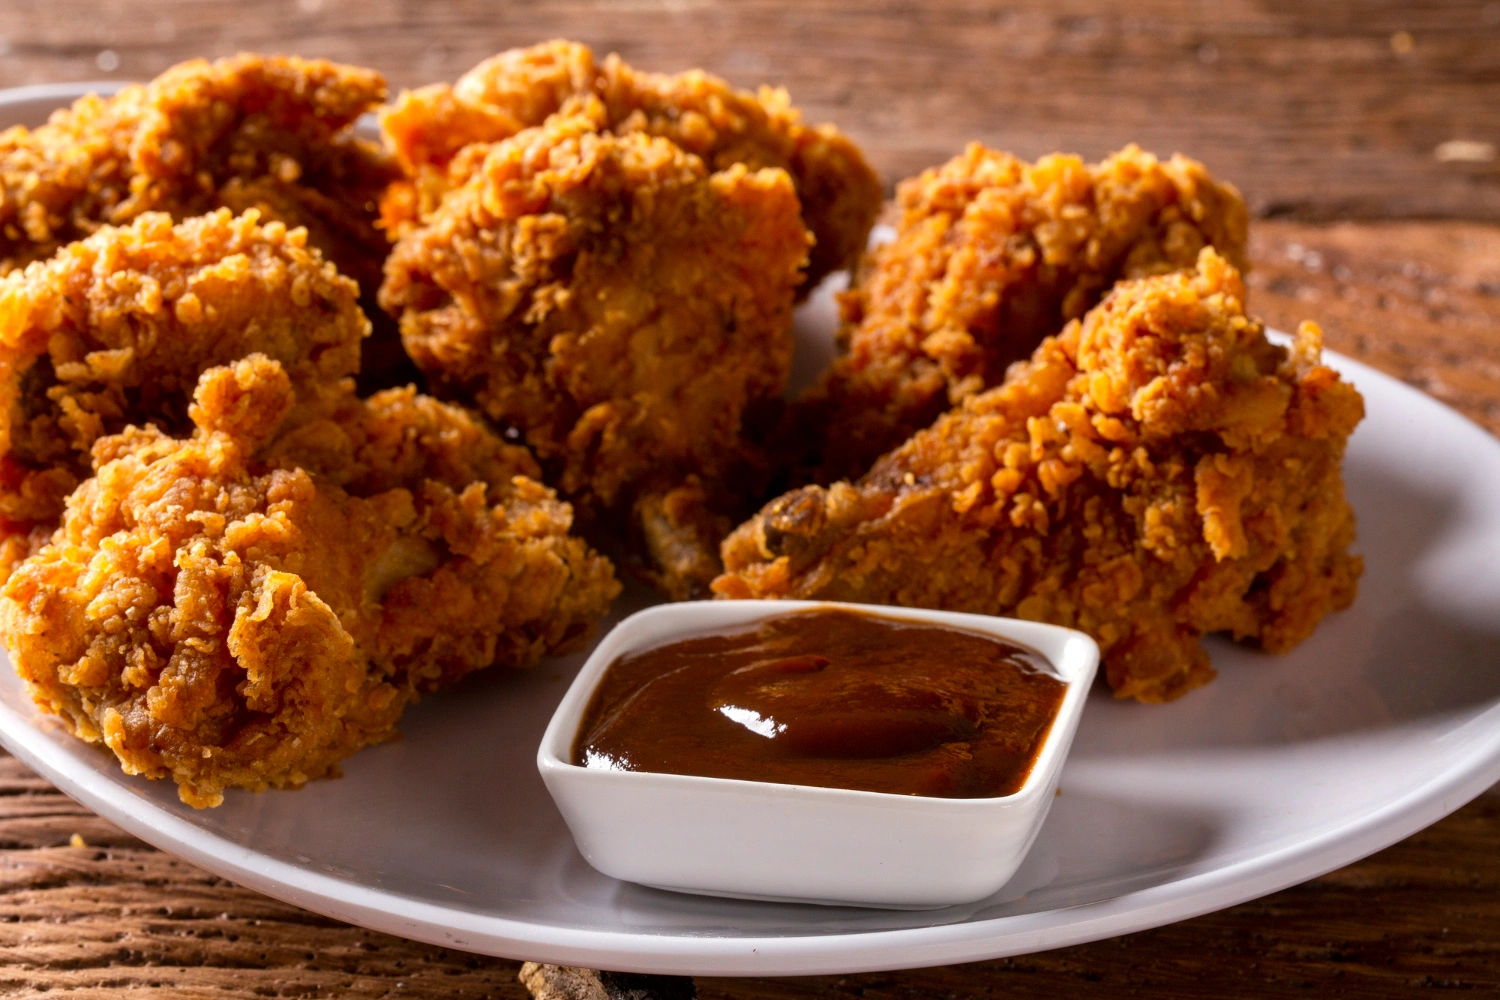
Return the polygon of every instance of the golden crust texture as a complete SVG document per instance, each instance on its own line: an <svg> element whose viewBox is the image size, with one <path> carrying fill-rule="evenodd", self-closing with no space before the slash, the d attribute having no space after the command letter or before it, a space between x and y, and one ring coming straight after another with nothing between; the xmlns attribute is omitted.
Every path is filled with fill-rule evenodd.
<svg viewBox="0 0 1500 1000"><path fill-rule="evenodd" d="M312 405L295 408L278 435L262 454L265 461L282 466L304 468L360 497L430 479L460 490L475 482L506 485L517 475L540 480L541 468L527 448L503 441L469 411L422 394L409 386L381 391L363 399L347 391L318 397Z"/></svg>
<svg viewBox="0 0 1500 1000"><path fill-rule="evenodd" d="M1206 248L1195 270L1124 282L1084 318L1044 342L997 387L974 396L880 460L859 482L807 487L776 499L726 540L722 552L727 571L713 586L721 596L836 599L1005 614L1080 628L1100 641L1107 678L1118 696L1154 702L1174 698L1213 677L1201 635L1221 631L1279 653L1303 640L1325 615L1352 602L1362 562L1347 552L1354 538L1354 515L1344 498L1340 466L1347 438L1364 413L1361 396L1320 361L1321 334L1305 323L1291 352L1269 343L1260 324L1243 313L1244 286L1236 269Z"/></svg>
<svg viewBox="0 0 1500 1000"><path fill-rule="evenodd" d="M406 458L411 446L377 430L391 410L414 404L410 397L382 407L351 433L377 474L360 496L304 469L280 466L257 457L297 401L290 380L278 362L255 355L202 375L192 409L193 437L176 440L151 427L100 439L95 448L97 472L70 497L64 523L49 543L19 566L0 594L0 625L13 662L41 706L62 716L79 736L106 744L128 772L175 779L183 800L198 807L218 804L225 788L293 787L334 772L340 758L390 736L404 706L419 694L493 662L519 667L584 635L618 589L607 561L567 534L571 512L551 491L525 476L455 489ZM429 415L427 427L465 423L456 412Z"/></svg>
<svg viewBox="0 0 1500 1000"><path fill-rule="evenodd" d="M631 531L672 534L644 541L646 548L665 553L709 534L692 493L709 503L744 495L736 481L754 461L741 436L748 415L778 397L790 368L792 296L809 243L787 173L734 166L716 172L672 143L643 133L601 133L589 118L556 116L491 147L470 147L472 173L422 224L399 240L388 262L380 304L400 319L403 342L438 394L470 402L497 424L518 429L563 490L590 515ZM708 584L716 570L713 536L705 563L689 554L658 562L661 583L680 597ZM697 568L692 580L666 565ZM670 504L651 499L681 490ZM630 515L643 502L651 515Z"/></svg>
<svg viewBox="0 0 1500 1000"><path fill-rule="evenodd" d="M89 450L99 437L149 422L171 434L190 430L187 407L200 372L259 351L284 365L296 392L305 398L331 392L357 369L369 323L358 306L358 288L306 244L306 233L275 222L261 225L253 211L237 218L221 210L174 225L166 214L147 213L126 227L106 227L61 249L52 259L0 277L0 476L0 518L11 532L32 524L51 525L62 512L62 500L89 471Z"/></svg>
<svg viewBox="0 0 1500 1000"><path fill-rule="evenodd" d="M387 242L376 226L379 195L399 173L379 147L350 134L353 122L385 100L385 81L375 71L318 60L245 54L212 62L194 60L173 67L148 84L130 86L111 98L84 97L37 129L14 127L0 134L0 273L52 254L58 247L89 235L101 225L124 223L147 211L166 211L179 220L224 206L240 213L256 207L265 219L308 228L312 241L345 272L372 290L377 285Z"/></svg>
<svg viewBox="0 0 1500 1000"><path fill-rule="evenodd" d="M843 353L823 379L787 415L781 437L802 481L826 482L860 475L879 457L970 394L999 383L1010 363L1027 357L1039 342L1094 305L1115 282L1193 266L1202 247L1212 246L1234 266L1244 269L1248 211L1234 187L1214 180L1201 164L1178 155L1163 163L1133 145L1092 166L1074 156L1052 155L1031 164L975 144L953 160L903 183L897 191L900 213L895 240L872 251L843 304Z"/></svg>
<svg viewBox="0 0 1500 1000"><path fill-rule="evenodd" d="M599 64L585 45L553 40L533 47L506 51L476 66L451 87L442 83L402 94L382 116L383 131L410 179L391 188L383 205L383 218L396 234L428 216L455 182L448 168L465 145L503 140L556 114L589 116L604 130L662 137L700 158L714 171L742 164L750 169L781 168L788 172L799 195L803 220L816 239L807 266L807 288L831 272L851 266L862 251L883 199L881 183L856 146L830 125L806 126L784 90L762 87L758 93L739 91L699 69L670 76L636 71L612 54ZM459 183L466 167L459 163Z"/></svg>

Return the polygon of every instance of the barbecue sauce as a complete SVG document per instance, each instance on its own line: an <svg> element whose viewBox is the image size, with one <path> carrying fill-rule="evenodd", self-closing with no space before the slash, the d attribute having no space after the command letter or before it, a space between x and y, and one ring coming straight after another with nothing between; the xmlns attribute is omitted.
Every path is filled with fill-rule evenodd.
<svg viewBox="0 0 1500 1000"><path fill-rule="evenodd" d="M911 623L853 610L820 609L786 614L745 629L689 638L615 660L597 687L574 743L574 763L584 767L694 775L949 798L995 797L1014 793L1025 783L1067 689L1039 653L981 634L942 626Z"/></svg>

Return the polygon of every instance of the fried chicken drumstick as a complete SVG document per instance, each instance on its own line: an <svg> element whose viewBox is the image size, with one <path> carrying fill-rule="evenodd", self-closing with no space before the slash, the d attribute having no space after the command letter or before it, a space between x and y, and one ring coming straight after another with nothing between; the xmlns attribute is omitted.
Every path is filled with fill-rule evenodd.
<svg viewBox="0 0 1500 1000"><path fill-rule="evenodd" d="M737 90L698 69L673 76L639 72L611 54L600 65L586 46L562 40L504 52L474 67L453 86L438 84L402 94L382 118L383 131L410 179L391 188L382 207L386 222L396 234L428 217L454 182L448 166L466 145L501 141L558 113L590 117L606 132L664 137L717 172L741 163L753 171L770 167L787 170L797 191L805 224L815 237L806 269L805 290L831 272L851 266L861 253L883 200L881 182L855 146L830 125L806 126L784 90L763 87L757 94ZM458 164L459 184L468 167Z"/></svg>
<svg viewBox="0 0 1500 1000"><path fill-rule="evenodd" d="M590 118L556 116L470 157L471 176L445 196L426 222L402 236L389 258L380 304L399 318L403 343L438 395L472 403L494 423L521 431L554 482L595 522L632 537L653 561L655 579L674 597L702 592L718 571L716 548L754 477L757 458L741 434L749 414L778 397L790 367L792 295L809 246L791 181L782 169L751 170L737 164L716 172L669 141L639 132L602 132Z"/></svg>
<svg viewBox="0 0 1500 1000"><path fill-rule="evenodd" d="M371 406L346 434L362 461L349 483L366 489L362 496L304 469L281 466L259 457L298 398L280 363L257 355L203 374L194 397L192 438L177 440L150 426L102 438L94 444L96 474L71 495L63 524L50 543L15 570L0 596L0 624L10 656L40 705L64 718L80 737L105 743L128 772L175 779L184 802L216 806L225 788L295 787L336 770L339 759L390 736L406 704L418 694L492 662L519 667L582 636L618 590L608 563L568 533L570 511L551 491L525 476L456 486L427 476L436 466L458 469L461 450L494 471L518 459L501 444L466 448L461 440L431 462L420 458L422 436L479 430L463 414L399 393ZM391 420L406 422L412 405L425 409L416 436L387 434Z"/></svg>
<svg viewBox="0 0 1500 1000"><path fill-rule="evenodd" d="M956 158L899 185L896 239L872 251L842 303L844 352L823 379L785 417L779 450L794 464L793 485L858 477L875 460L968 395L999 383L1010 363L1028 357L1037 344L1094 305L1116 281L1193 267L1201 248L1210 245L1237 267L1244 269L1248 211L1234 187L1215 181L1201 164L1177 155L1165 163L1131 145L1094 166L1068 155L1051 155L1031 164L975 144Z"/></svg>
<svg viewBox="0 0 1500 1000"><path fill-rule="evenodd" d="M1290 352L1267 341L1262 325L1243 313L1244 286L1236 269L1206 248L1195 270L1123 282L1081 321L1046 340L995 389L975 395L879 461L859 482L807 487L777 498L725 541L726 573L713 584L720 596L830 599L1005 614L1080 628L1100 641L1106 675L1118 696L1156 702L1174 698L1213 677L1200 636L1221 631L1279 653L1302 641L1325 615L1352 602L1362 562L1347 551L1354 538L1354 516L1344 497L1340 466L1347 438L1363 415L1362 397L1320 361L1321 334L1304 323Z"/></svg>

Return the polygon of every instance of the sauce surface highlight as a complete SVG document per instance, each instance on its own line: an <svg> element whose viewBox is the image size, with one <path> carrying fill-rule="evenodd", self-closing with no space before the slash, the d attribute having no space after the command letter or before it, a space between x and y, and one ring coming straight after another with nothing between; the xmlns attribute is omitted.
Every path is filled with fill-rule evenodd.
<svg viewBox="0 0 1500 1000"><path fill-rule="evenodd" d="M671 773L951 798L995 797L1014 793L1024 784L1067 689L1039 653L985 635L941 626L909 623L849 610L812 610L776 617L751 628L690 638L615 660L597 687L574 742L573 762L584 767Z"/></svg>

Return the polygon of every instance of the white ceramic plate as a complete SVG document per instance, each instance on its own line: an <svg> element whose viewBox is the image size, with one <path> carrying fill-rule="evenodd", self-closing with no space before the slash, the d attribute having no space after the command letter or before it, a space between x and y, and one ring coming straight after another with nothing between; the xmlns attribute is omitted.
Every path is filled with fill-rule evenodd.
<svg viewBox="0 0 1500 1000"><path fill-rule="evenodd" d="M624 971L778 975L852 972L969 961L1037 951L1157 926L1231 905L1313 877L1391 844L1454 810L1500 778L1500 442L1451 410L1364 365L1332 355L1330 361L1365 394L1369 415L1352 440L1345 471L1367 565L1358 601L1287 657L1274 658L1215 641L1216 682L1169 706L1122 704L1095 690L1061 780L1061 794L1031 854L1011 884L981 903L935 911L897 912L737 901L675 894L612 881L591 869L578 854L533 765L538 739L582 656L548 662L528 674L481 674L409 711L400 742L360 752L346 764L346 777L297 792L230 793L221 809L199 812L179 804L173 785L124 777L111 757L75 740L35 710L9 666L0 667L0 741L74 798L143 839L239 883L316 911L388 932L475 952ZM0 123L34 123L81 88L0 92ZM810 358L825 349L832 315L826 295L801 312ZM636 593L619 602L619 615L643 603Z"/></svg>

